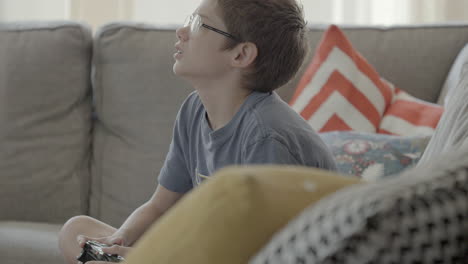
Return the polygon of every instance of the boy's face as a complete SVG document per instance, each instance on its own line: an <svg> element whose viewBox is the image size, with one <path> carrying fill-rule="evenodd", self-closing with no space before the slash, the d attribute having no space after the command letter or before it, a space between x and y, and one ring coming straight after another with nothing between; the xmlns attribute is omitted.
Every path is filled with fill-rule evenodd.
<svg viewBox="0 0 468 264"><path fill-rule="evenodd" d="M226 32L226 27L223 22L217 9L217 0L203 0L194 13L200 16L200 27L195 27L195 33L190 25L177 29L176 34L179 41L176 44L177 51L174 55L175 61L173 68L175 74L189 79L200 80L200 79L209 80L218 79L230 71L229 60L229 51L223 51L222 49L226 42L226 37L213 31L201 26L202 23Z"/></svg>

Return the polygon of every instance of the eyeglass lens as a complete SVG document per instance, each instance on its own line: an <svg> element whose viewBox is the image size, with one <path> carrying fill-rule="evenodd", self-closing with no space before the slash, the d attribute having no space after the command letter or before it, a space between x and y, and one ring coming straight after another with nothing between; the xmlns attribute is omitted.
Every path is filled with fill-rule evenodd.
<svg viewBox="0 0 468 264"><path fill-rule="evenodd" d="M193 15L193 18L191 24L191 32L195 34L199 30L200 22L200 17L197 15Z"/></svg>
<svg viewBox="0 0 468 264"><path fill-rule="evenodd" d="M190 26L190 29L192 33L196 33L199 29L200 25L200 18L198 15L194 14L188 16L185 21L184 23L184 27Z"/></svg>

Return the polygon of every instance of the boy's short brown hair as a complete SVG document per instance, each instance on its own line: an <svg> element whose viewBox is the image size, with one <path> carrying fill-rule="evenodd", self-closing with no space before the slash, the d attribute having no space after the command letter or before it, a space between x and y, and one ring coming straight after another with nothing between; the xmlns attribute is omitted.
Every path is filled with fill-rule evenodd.
<svg viewBox="0 0 468 264"><path fill-rule="evenodd" d="M237 37L242 42L253 42L257 47L258 51L258 55L254 62L253 67L244 75L243 82L244 87L254 91L265 92L269 92L274 90L285 84L295 75L302 63L307 52L306 29L306 23L303 16L303 8L294 0L217 0L219 10L229 33ZM235 41L229 40L226 49L232 49L239 43Z"/></svg>

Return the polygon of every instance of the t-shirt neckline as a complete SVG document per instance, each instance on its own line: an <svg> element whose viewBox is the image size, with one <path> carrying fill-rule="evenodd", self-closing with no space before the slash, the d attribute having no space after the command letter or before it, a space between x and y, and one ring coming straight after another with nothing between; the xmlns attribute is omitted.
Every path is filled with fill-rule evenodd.
<svg viewBox="0 0 468 264"><path fill-rule="evenodd" d="M254 106L258 101L272 94L273 93L263 93L254 91L246 98L239 109L230 121L224 126L216 130L214 130L210 127L206 110L203 106L202 134L206 136L213 144L221 143L231 136L234 131L234 128L238 125L241 120L244 113Z"/></svg>

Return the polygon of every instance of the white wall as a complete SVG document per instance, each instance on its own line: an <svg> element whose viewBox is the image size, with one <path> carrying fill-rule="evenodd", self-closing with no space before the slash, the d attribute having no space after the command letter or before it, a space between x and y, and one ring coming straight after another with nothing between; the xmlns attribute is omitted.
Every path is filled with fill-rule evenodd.
<svg viewBox="0 0 468 264"><path fill-rule="evenodd" d="M444 1L445 3L445 17L448 17L450 20L455 21L467 21L468 19L468 0L450 0L450 4L449 1Z"/></svg>
<svg viewBox="0 0 468 264"><path fill-rule="evenodd" d="M433 23L439 21L448 21L455 22L468 21L468 0L411 0L411 8L412 10L411 23Z"/></svg>
<svg viewBox="0 0 468 264"><path fill-rule="evenodd" d="M133 0L133 11L132 18L136 20L147 22L157 23L164 24L179 24L183 23L186 17L190 14L194 12L200 1L196 0L165 0L161 1L151 0Z"/></svg>
<svg viewBox="0 0 468 264"><path fill-rule="evenodd" d="M132 16L133 3L132 0L61 0L70 2L69 8L70 10L70 14L69 18L75 20L84 21L91 25L93 29L101 25L112 21L121 20L131 20Z"/></svg>
<svg viewBox="0 0 468 264"><path fill-rule="evenodd" d="M118 20L128 20L164 24L181 24L187 15L194 11L200 0L0 0L0 21L37 20L65 19L82 20L86 21L94 28L108 22ZM448 21L463 21L468 22L468 0L300 0L303 4L306 17L310 24L314 23L361 24L371 25L376 24L386 25L416 23L438 23Z"/></svg>
<svg viewBox="0 0 468 264"><path fill-rule="evenodd" d="M34 20L60 20L69 18L69 11L68 0L0 0L0 21Z"/></svg>
<svg viewBox="0 0 468 264"><path fill-rule="evenodd" d="M303 7L304 9L304 13L308 22L308 23L313 24L312 23L316 24L317 23L325 23L330 20L333 19L333 0L319 1L321 0L302 0Z"/></svg>

